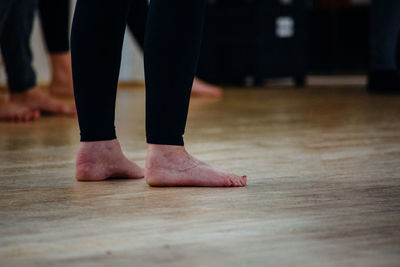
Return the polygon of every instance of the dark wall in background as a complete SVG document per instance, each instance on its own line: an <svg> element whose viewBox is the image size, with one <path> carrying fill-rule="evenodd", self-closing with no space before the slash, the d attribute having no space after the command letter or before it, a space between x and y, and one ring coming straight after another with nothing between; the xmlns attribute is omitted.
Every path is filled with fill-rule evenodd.
<svg viewBox="0 0 400 267"><path fill-rule="evenodd" d="M304 75L311 72L319 74L367 72L369 68L370 24L370 5L352 5L350 0L208 0L208 5L202 49L198 69L198 76L208 81L221 84L237 84L262 85L266 79L280 77L293 77L299 86L304 82ZM289 17L293 19L294 25L294 35L288 38L280 38L277 34L277 21L283 17ZM400 52L398 56L400 63Z"/></svg>
<svg viewBox="0 0 400 267"><path fill-rule="evenodd" d="M321 73L340 71L338 72L353 71L364 71L368 69L369 61L369 6L354 6L356 7L334 8L314 8L310 10L310 21L309 70L313 72L323 72Z"/></svg>
<svg viewBox="0 0 400 267"><path fill-rule="evenodd" d="M206 16L204 34L197 75L204 80L218 84L255 85L263 85L267 79L281 77L292 77L298 87L304 84L307 71L307 51L308 29L306 0L295 0L291 1L273 0L209 0Z"/></svg>

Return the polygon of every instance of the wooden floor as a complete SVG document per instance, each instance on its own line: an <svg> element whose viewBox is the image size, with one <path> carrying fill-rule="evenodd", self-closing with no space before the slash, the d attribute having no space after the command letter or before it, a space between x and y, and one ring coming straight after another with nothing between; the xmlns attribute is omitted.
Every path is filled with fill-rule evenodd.
<svg viewBox="0 0 400 267"><path fill-rule="evenodd" d="M46 117L32 124L0 124L0 266L72 266L256 266L400 266L400 97L367 95L361 86L330 86L297 90L290 88L259 90L229 90L222 100L192 99L189 121L185 138L188 150L200 158L240 174L248 174L247 188L222 189L214 188L150 188L141 180L113 180L95 183L75 182L74 177L74 158L79 142L77 123L74 118ZM145 157L144 120L144 90L120 90L118 99L117 132L127 157L143 166Z"/></svg>

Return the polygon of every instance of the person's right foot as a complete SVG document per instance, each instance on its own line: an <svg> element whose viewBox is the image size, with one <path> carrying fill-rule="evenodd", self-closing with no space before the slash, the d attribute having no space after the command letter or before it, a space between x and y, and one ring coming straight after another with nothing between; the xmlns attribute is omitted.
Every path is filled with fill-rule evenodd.
<svg viewBox="0 0 400 267"><path fill-rule="evenodd" d="M144 177L143 169L134 163L130 161L124 156L119 143L117 140L111 140L109 141L81 142L76 161L76 179L80 181L100 181L109 178L126 178L135 179Z"/></svg>
<svg viewBox="0 0 400 267"><path fill-rule="evenodd" d="M400 74L398 71L394 70L393 71L389 70L390 71L371 71L368 76L367 89L367 91L371 93L382 94L400 94Z"/></svg>
<svg viewBox="0 0 400 267"><path fill-rule="evenodd" d="M188 154L183 146L160 145L148 144L148 153L146 162L145 177L147 183L151 186L161 186L165 187L170 186L188 186L211 187L241 187L246 186L247 180L247 176L240 176L224 172L201 161Z"/></svg>
<svg viewBox="0 0 400 267"><path fill-rule="evenodd" d="M72 115L76 113L74 105L68 105L44 92L38 87L34 88L22 93L14 93L10 94L10 100L15 103L24 106L28 107L32 109L55 114Z"/></svg>

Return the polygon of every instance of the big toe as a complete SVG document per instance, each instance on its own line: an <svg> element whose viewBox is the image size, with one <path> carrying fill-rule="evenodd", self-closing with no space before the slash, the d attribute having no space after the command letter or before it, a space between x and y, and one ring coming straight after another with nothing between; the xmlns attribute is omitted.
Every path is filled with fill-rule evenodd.
<svg viewBox="0 0 400 267"><path fill-rule="evenodd" d="M137 166L133 166L129 169L128 174L130 178L132 178L136 179L140 178L144 178L144 169Z"/></svg>
<svg viewBox="0 0 400 267"><path fill-rule="evenodd" d="M25 118L26 121L31 121L35 120L40 117L40 112L37 110L32 110L29 112L30 113L26 115Z"/></svg>
<svg viewBox="0 0 400 267"><path fill-rule="evenodd" d="M74 115L76 114L76 110L74 106L67 105L63 105L61 108L61 113L68 115Z"/></svg>
<svg viewBox="0 0 400 267"><path fill-rule="evenodd" d="M144 176L144 169L140 167L127 159L123 162L123 166L119 167L120 170L123 170L121 174L123 176L127 178L137 179L139 178L143 178ZM117 172L119 172L118 170Z"/></svg>

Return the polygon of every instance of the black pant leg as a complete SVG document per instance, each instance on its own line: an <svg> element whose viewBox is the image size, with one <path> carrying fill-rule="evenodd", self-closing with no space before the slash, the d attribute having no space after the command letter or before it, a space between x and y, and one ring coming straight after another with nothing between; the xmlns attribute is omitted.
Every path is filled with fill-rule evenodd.
<svg viewBox="0 0 400 267"><path fill-rule="evenodd" d="M70 4L70 0L39 0L39 12L43 31L45 40L49 53L61 53L69 51L69 36L70 32L69 28Z"/></svg>
<svg viewBox="0 0 400 267"><path fill-rule="evenodd" d="M128 27L131 32L136 40L143 52L144 48L144 41L146 24L149 4L148 5L148 0L132 0L131 3L131 10L129 13L128 19L127 21Z"/></svg>
<svg viewBox="0 0 400 267"><path fill-rule="evenodd" d="M74 90L79 122L81 133L81 141L92 141L111 140L116 138L114 122L116 94L120 65L122 47L127 18L129 10L130 0L117 0L113 1L105 0L78 0L75 11L72 28L71 45L71 51L73 72Z"/></svg>
<svg viewBox="0 0 400 267"><path fill-rule="evenodd" d="M11 9L12 3L15 1L13 0L4 0L0 1L0 39L1 41L2 30L5 22L8 17L10 9Z"/></svg>
<svg viewBox="0 0 400 267"><path fill-rule="evenodd" d="M200 51L201 40L206 0L151 0L146 28L144 56L146 87L146 128L147 142L154 144L183 145L183 138L186 122L191 90Z"/></svg>
<svg viewBox="0 0 400 267"><path fill-rule="evenodd" d="M37 4L37 0L14 0L7 18L3 26L3 30L1 38L1 48L7 74L7 78L9 89L11 93L21 93L35 86L36 84L36 75L32 65L32 54L30 46L30 40L32 29L34 14Z"/></svg>
<svg viewBox="0 0 400 267"><path fill-rule="evenodd" d="M371 17L371 70L396 70L396 49L400 31L400 1L396 0L372 0Z"/></svg>

